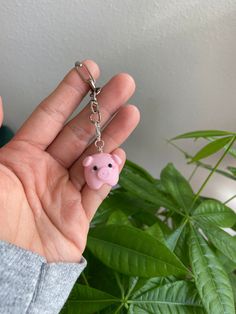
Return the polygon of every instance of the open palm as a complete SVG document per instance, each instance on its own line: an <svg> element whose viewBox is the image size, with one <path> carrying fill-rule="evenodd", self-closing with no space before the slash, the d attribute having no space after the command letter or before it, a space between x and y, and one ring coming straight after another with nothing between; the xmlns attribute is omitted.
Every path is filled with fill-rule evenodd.
<svg viewBox="0 0 236 314"><path fill-rule="evenodd" d="M84 180L82 161L88 155L96 152L92 142L94 138L94 127L89 121L89 106L85 107L78 115L66 122L82 99L87 94L89 87L81 79L75 69L72 69L63 80L52 94L47 97L35 110L9 143L0 149L0 239L7 241L44 256L48 262L78 262L85 248L89 224L97 209L110 190L110 186L104 185L97 191L89 189ZM114 151L123 161L120 171L125 161L125 153L119 147L135 128L139 120L139 113L136 107L132 105L124 105L133 93L135 86L133 79L127 74L122 73L115 76L105 85L98 97L102 115L102 124L106 126L103 132L103 138L105 142L105 153ZM90 60L85 60L86 64L95 78L99 76L99 70L96 64Z"/></svg>

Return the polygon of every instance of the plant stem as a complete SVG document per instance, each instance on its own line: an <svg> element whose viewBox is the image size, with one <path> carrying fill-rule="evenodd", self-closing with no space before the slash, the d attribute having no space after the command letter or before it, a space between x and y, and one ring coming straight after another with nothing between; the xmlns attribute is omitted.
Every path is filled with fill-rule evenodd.
<svg viewBox="0 0 236 314"><path fill-rule="evenodd" d="M139 277L136 277L133 282L133 283L128 291L126 297L125 295L125 300L128 300L129 297L136 285L139 279Z"/></svg>
<svg viewBox="0 0 236 314"><path fill-rule="evenodd" d="M189 177L188 182L190 182L196 172L199 167L198 163L197 165L196 163L195 167L192 172L190 176Z"/></svg>
<svg viewBox="0 0 236 314"><path fill-rule="evenodd" d="M176 144L169 140L167 140L167 143L171 145L181 152L182 153L183 153L186 159L193 157L191 156L181 148L177 145Z"/></svg>
<svg viewBox="0 0 236 314"><path fill-rule="evenodd" d="M83 271L82 273L82 277L87 287L88 286L89 288L89 284L85 275Z"/></svg>
<svg viewBox="0 0 236 314"><path fill-rule="evenodd" d="M224 202L224 206L226 204L235 198L236 198L236 194L234 195Z"/></svg>
<svg viewBox="0 0 236 314"><path fill-rule="evenodd" d="M225 151L216 164L212 170L203 183L196 194L192 203L191 208L192 209L200 194L203 190L210 179L215 172L218 167L224 158L227 154L229 150L232 146L236 139L235 135Z"/></svg>
<svg viewBox="0 0 236 314"><path fill-rule="evenodd" d="M124 305L123 302L117 309L114 313L115 314L117 314L121 309Z"/></svg>
<svg viewBox="0 0 236 314"><path fill-rule="evenodd" d="M193 156L189 154L182 149L177 145L171 142L167 142L173 146L182 153L183 153L185 158L188 159L192 159L193 157ZM216 172L233 180L236 180L236 176L233 175L228 172L218 169L216 169ZM195 161L194 163L200 167L209 170L213 170L213 167L211 165L204 163L200 161ZM236 157L235 155L234 157Z"/></svg>
<svg viewBox="0 0 236 314"><path fill-rule="evenodd" d="M120 279L119 275L115 272L114 271L115 277L115 278L120 289L121 293L122 300L123 298L124 300L125 293L124 289L120 280Z"/></svg>

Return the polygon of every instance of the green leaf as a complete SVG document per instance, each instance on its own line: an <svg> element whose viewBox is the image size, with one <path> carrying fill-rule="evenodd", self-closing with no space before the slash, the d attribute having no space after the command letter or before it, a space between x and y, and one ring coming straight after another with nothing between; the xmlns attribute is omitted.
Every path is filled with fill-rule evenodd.
<svg viewBox="0 0 236 314"><path fill-rule="evenodd" d="M180 208L186 212L188 212L190 208L194 198L194 194L192 189L190 185L186 179L177 171L172 163L170 163L162 170L161 175L161 181L163 184L166 190L173 198L179 206Z"/></svg>
<svg viewBox="0 0 236 314"><path fill-rule="evenodd" d="M189 247L189 251L191 264L192 268L195 278L195 283L196 285L203 304L208 313L235 314L234 303L232 288L230 284L228 276L223 267L208 246L205 240L191 227L191 233Z"/></svg>
<svg viewBox="0 0 236 314"><path fill-rule="evenodd" d="M158 240L163 243L165 243L165 240L164 235L160 226L159 227L159 223L156 223L151 226L145 229L145 232L152 236Z"/></svg>
<svg viewBox="0 0 236 314"><path fill-rule="evenodd" d="M181 262L165 245L143 231L126 226L109 225L107 226L96 228L90 231L87 244L90 251L107 266L121 273L132 276L151 277L156 276L179 275L186 274L187 270Z"/></svg>
<svg viewBox="0 0 236 314"><path fill-rule="evenodd" d="M231 179L236 180L236 178L231 174L227 172L220 169L215 169L215 172L220 174L226 177ZM208 164L204 163L200 161L196 161L195 164L196 165L202 168L204 168L208 170L213 170L214 168L214 167ZM183 153L185 158L188 160L193 158L193 156L192 156L182 149L175 144L174 145L171 141L170 144L174 146L176 148L182 153ZM229 154L231 154L231 152L230 152L232 148L229 150ZM236 157L236 154L235 155Z"/></svg>
<svg viewBox="0 0 236 314"><path fill-rule="evenodd" d="M169 247L171 251L174 251L176 247L180 237L182 233L184 228L185 228L185 224L183 224L178 227L178 228L174 230L175 231L168 236L170 237L168 237L166 242L168 247Z"/></svg>
<svg viewBox="0 0 236 314"><path fill-rule="evenodd" d="M127 168L123 168L122 172L120 176L119 184L126 190L130 193L134 195L139 199L141 199L150 202L155 205L159 207L162 206L173 210L176 208L176 204L171 200L171 198L161 191L157 190L156 183L151 183L150 181L143 177L137 172L132 171L132 169Z"/></svg>
<svg viewBox="0 0 236 314"><path fill-rule="evenodd" d="M129 313L149 313L154 314L158 313L169 314L174 314L178 313L185 314L203 314L204 312L201 302L195 287L193 283L185 281L177 281L172 283L168 283L160 286L159 283L149 286L147 290L140 293L133 299L129 301L130 305Z"/></svg>
<svg viewBox="0 0 236 314"><path fill-rule="evenodd" d="M164 237L167 237L172 231L168 225L164 222L155 214L150 214L146 212L144 210L137 213L132 216L132 221L134 221L136 226L141 229L146 228L146 226L150 226L149 227L155 224L156 223L158 223L164 235Z"/></svg>
<svg viewBox="0 0 236 314"><path fill-rule="evenodd" d="M223 254L234 262L236 262L236 237L234 237L217 227L208 225L205 228L204 225L200 225L209 240L213 243L214 246L220 250Z"/></svg>
<svg viewBox="0 0 236 314"><path fill-rule="evenodd" d="M127 298L131 295L135 293L133 292L137 290L137 288L138 284L139 286L140 281L145 280L147 279L136 277L129 277L129 282L128 291L126 295L126 299Z"/></svg>
<svg viewBox="0 0 236 314"><path fill-rule="evenodd" d="M189 229L188 225L184 224L181 224L167 239L167 245L183 263L187 266L189 266L188 245L187 247L188 235L188 229Z"/></svg>
<svg viewBox="0 0 236 314"><path fill-rule="evenodd" d="M236 158L236 149L232 147L231 147L228 152L229 154L230 155L234 158ZM212 141L215 139L211 138L208 138L208 140ZM223 148L226 150L227 148L227 146Z"/></svg>
<svg viewBox="0 0 236 314"><path fill-rule="evenodd" d="M236 261L234 261L234 262L223 254L220 250L216 249L215 252L215 254L218 259L223 266L226 271L228 274L234 271L235 269L236 271Z"/></svg>
<svg viewBox="0 0 236 314"><path fill-rule="evenodd" d="M110 305L121 301L119 299L109 294L99 290L87 286L76 284L75 285L63 309L62 314L91 314L104 308Z"/></svg>
<svg viewBox="0 0 236 314"><path fill-rule="evenodd" d="M173 282L174 281L169 279L169 277L154 277L149 279L140 278L140 279L133 294L131 295L131 299L139 299L142 294L159 286ZM174 280L175 282L176 280L176 279ZM173 278L175 278L174 276ZM137 287L138 285L138 289Z"/></svg>
<svg viewBox="0 0 236 314"><path fill-rule="evenodd" d="M235 304L236 302L236 274L232 273L230 274L229 275L230 280L232 287L234 296Z"/></svg>
<svg viewBox="0 0 236 314"><path fill-rule="evenodd" d="M122 210L126 214L130 216L141 211L142 211L146 214L147 213L155 214L157 210L157 206L140 199L126 191L124 189L118 188L119 189L112 190L107 198L103 201L98 210L93 220L92 221L91 226L100 224L104 224L112 213L118 210Z"/></svg>
<svg viewBox="0 0 236 314"><path fill-rule="evenodd" d="M132 225L128 218L121 210L116 210L118 211L113 212L110 216L107 222L107 225L113 225L111 224L121 225L125 225L132 226Z"/></svg>
<svg viewBox="0 0 236 314"><path fill-rule="evenodd" d="M120 290L117 284L116 276L114 271L105 265L100 261L86 248L86 249L83 254L87 261L87 266L83 272L90 286L94 288L108 293L116 297L120 297ZM78 279L78 283L85 284L84 277L82 273Z"/></svg>
<svg viewBox="0 0 236 314"><path fill-rule="evenodd" d="M150 182L153 183L157 182L156 181L156 179L147 171L139 165L127 159L125 165L123 169L127 170L126 171L126 172L130 172L135 173L140 176L144 178Z"/></svg>
<svg viewBox="0 0 236 314"><path fill-rule="evenodd" d="M128 314L150 314L150 312L148 313L145 309L145 311L141 309L134 305L132 305L129 307Z"/></svg>
<svg viewBox="0 0 236 314"><path fill-rule="evenodd" d="M231 136L227 136L229 137L220 138L209 143L205 146L192 158L190 162L194 162L198 161L202 159L210 156L217 152L223 148L231 141L233 137Z"/></svg>
<svg viewBox="0 0 236 314"><path fill-rule="evenodd" d="M158 219L158 223L165 237L165 238L169 236L170 235L172 231L168 225L160 219Z"/></svg>
<svg viewBox="0 0 236 314"><path fill-rule="evenodd" d="M177 280L175 276L167 276L163 277L153 277L148 279L139 277L139 280L131 296L133 300L134 299L140 298L141 295L149 290L150 290L159 286L162 286L167 284L176 282L176 280Z"/></svg>
<svg viewBox="0 0 236 314"><path fill-rule="evenodd" d="M111 207L105 207L100 206L95 215L92 221L91 222L91 227L100 224L104 224L112 213L113 213L115 209Z"/></svg>
<svg viewBox="0 0 236 314"><path fill-rule="evenodd" d="M236 149L234 148L230 148L229 153L232 157L236 158Z"/></svg>
<svg viewBox="0 0 236 314"><path fill-rule="evenodd" d="M195 210L192 216L192 218L201 224L201 223L214 224L216 225L224 228L233 226L236 221L236 215L233 210L228 207L220 202L216 200L206 200L201 203Z"/></svg>
<svg viewBox="0 0 236 314"><path fill-rule="evenodd" d="M146 226L150 226L154 224L158 221L156 214L150 214L149 212L145 212L143 209L142 211L138 212L133 215L132 216L132 220L134 223L134 225L141 229Z"/></svg>
<svg viewBox="0 0 236 314"><path fill-rule="evenodd" d="M236 175L236 167L228 166L227 168L235 177Z"/></svg>
<svg viewBox="0 0 236 314"><path fill-rule="evenodd" d="M172 140L180 139L193 138L197 139L198 138L205 138L213 136L217 137L218 136L225 136L230 135L235 136L236 134L233 132L217 130L200 130L198 131L190 132L179 135L173 138Z"/></svg>
<svg viewBox="0 0 236 314"><path fill-rule="evenodd" d="M236 222L231 228L235 231L236 231Z"/></svg>
<svg viewBox="0 0 236 314"><path fill-rule="evenodd" d="M92 314L111 314L116 313L116 310L117 310L119 306L120 307L119 303L118 305L114 305L114 304L110 306L109 306L104 309L103 309L100 311ZM118 312L117 313L118 314L126 314L126 312L123 312L122 310Z"/></svg>

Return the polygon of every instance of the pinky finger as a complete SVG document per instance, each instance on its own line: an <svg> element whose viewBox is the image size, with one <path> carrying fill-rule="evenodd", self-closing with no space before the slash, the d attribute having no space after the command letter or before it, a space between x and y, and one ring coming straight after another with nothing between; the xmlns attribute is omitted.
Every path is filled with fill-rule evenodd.
<svg viewBox="0 0 236 314"><path fill-rule="evenodd" d="M111 190L111 186L104 184L101 188L97 190L93 190L89 188L89 187L86 183L81 193L82 199L82 204L86 214L89 221L91 221L94 216L96 212L96 211L102 202L107 196ZM119 171L121 171L124 165L126 159L126 155L123 149L119 148L118 148L111 153L114 153L120 157L122 161Z"/></svg>

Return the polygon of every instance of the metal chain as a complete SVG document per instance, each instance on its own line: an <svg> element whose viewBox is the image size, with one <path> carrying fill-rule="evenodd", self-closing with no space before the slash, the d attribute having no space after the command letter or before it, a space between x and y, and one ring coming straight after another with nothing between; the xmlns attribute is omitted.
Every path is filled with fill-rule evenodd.
<svg viewBox="0 0 236 314"><path fill-rule="evenodd" d="M101 120L102 118L101 113L99 108L99 104L97 99L97 95L101 92L101 88L100 87L96 87L96 83L87 66L81 62L77 61L75 64L75 67L78 73L84 82L89 84L91 90L90 97L90 105L91 113L89 117L91 123L93 123L95 127L95 136L96 134L95 146L99 152L103 152L103 150L105 143L103 139L102 141L101 134ZM86 73L87 74L82 74L84 68Z"/></svg>

